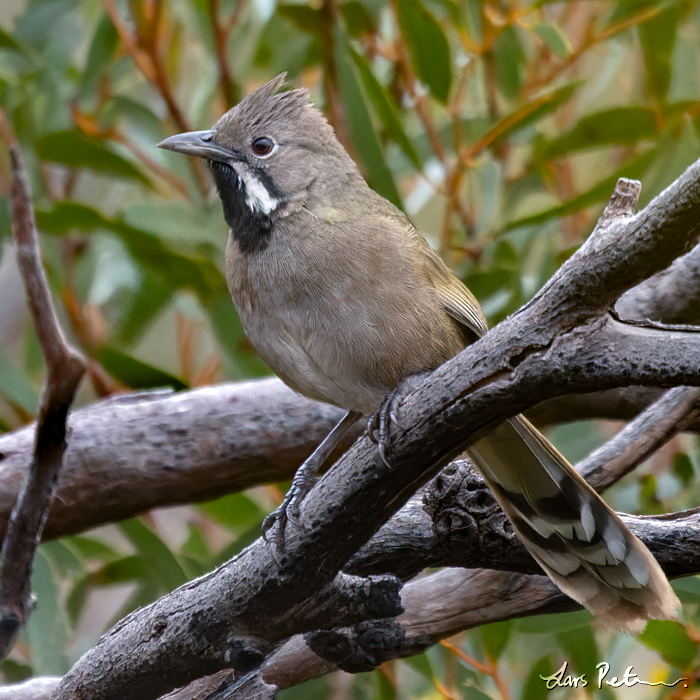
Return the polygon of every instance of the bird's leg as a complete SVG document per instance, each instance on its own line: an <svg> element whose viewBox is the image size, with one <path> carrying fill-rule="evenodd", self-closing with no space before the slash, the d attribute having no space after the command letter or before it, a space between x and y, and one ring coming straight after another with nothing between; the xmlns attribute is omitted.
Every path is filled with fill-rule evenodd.
<svg viewBox="0 0 700 700"><path fill-rule="evenodd" d="M262 535L266 541L268 532L274 525L278 524L278 531L275 539L279 549L284 549L284 531L287 521L298 522L300 504L315 484L317 474L332 451L350 428L363 415L356 411L349 411L339 422L300 467L295 474L290 488L282 504L265 518L262 525Z"/></svg>
<svg viewBox="0 0 700 700"><path fill-rule="evenodd" d="M391 422L395 423L399 428L403 428L397 418L396 409L405 396L422 384L431 372L427 371L407 376L388 392L378 410L367 419L367 432L370 439L377 445L380 457L386 466L391 467L386 457L386 450L389 444Z"/></svg>

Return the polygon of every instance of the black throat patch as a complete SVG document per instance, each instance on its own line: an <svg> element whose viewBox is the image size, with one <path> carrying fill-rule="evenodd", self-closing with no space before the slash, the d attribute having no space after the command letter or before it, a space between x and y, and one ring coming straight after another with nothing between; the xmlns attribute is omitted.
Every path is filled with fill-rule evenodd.
<svg viewBox="0 0 700 700"><path fill-rule="evenodd" d="M245 184L238 176L232 167L223 163L210 161L210 165L221 201L225 220L229 226L234 239L238 242L241 252L251 254L262 251L269 245L272 235L272 224L270 215L252 209L246 201L246 191ZM274 197L277 191L269 177L264 173L256 173L261 183L267 190Z"/></svg>

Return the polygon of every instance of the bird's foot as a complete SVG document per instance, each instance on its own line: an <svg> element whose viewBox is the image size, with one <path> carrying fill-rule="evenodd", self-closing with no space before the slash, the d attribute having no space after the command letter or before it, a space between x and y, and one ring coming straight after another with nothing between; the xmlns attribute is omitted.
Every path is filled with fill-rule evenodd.
<svg viewBox="0 0 700 700"><path fill-rule="evenodd" d="M407 377L391 390L387 394L378 410L367 419L367 432L370 439L377 445L380 457L386 466L390 467L386 454L390 441L390 431L392 422L401 429L405 429L398 419L397 410L404 397L420 385L429 373L425 372Z"/></svg>
<svg viewBox="0 0 700 700"><path fill-rule="evenodd" d="M377 445L379 455L383 463L388 467L391 467L386 456L386 452L390 439L390 428L392 422L401 427L396 415L396 405L399 392L399 387L397 386L388 393L384 399L381 406L374 414L370 415L367 421L367 432L371 441Z"/></svg>
<svg viewBox="0 0 700 700"><path fill-rule="evenodd" d="M273 527L278 526L272 540L280 551L284 551L284 544L286 525L290 522L299 528L303 528L303 523L300 516L300 505L317 480L313 474L302 474L301 468L295 476L291 486L281 505L264 519L262 525L262 537L266 542L270 541L268 533Z"/></svg>
<svg viewBox="0 0 700 700"><path fill-rule="evenodd" d="M284 551L284 536L287 523L291 522L299 528L303 527L300 515L300 505L316 483L316 475L334 448L345 433L362 415L354 410L347 413L297 471L293 479L290 489L281 505L264 519L262 526L262 535L264 540L268 542L268 532L277 524L274 542L280 551Z"/></svg>

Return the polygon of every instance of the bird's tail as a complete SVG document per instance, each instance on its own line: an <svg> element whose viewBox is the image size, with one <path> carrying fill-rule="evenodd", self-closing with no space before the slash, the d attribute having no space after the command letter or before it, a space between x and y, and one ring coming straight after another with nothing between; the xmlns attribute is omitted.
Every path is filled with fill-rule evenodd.
<svg viewBox="0 0 700 700"><path fill-rule="evenodd" d="M648 619L671 619L676 617L679 602L659 564L646 547L622 522L618 516L540 433L521 415L507 421L469 448L469 454L488 482L495 496L533 557L561 590L610 625L631 632L641 631Z"/></svg>

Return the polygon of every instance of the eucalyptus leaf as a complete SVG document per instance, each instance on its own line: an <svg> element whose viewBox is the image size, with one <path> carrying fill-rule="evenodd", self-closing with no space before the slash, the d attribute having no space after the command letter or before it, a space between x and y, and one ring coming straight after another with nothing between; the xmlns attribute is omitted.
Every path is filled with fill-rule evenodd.
<svg viewBox="0 0 700 700"><path fill-rule="evenodd" d="M340 91L353 144L364 166L366 178L370 187L400 207L400 197L391 173L387 166L373 127L361 89L353 68L348 45L343 36L337 33L335 57Z"/></svg>
<svg viewBox="0 0 700 700"><path fill-rule="evenodd" d="M176 557L158 535L146 526L139 519L133 518L119 524L119 528L122 532L132 543L152 568L154 572L166 590L172 590L187 581L187 577Z"/></svg>
<svg viewBox="0 0 700 700"><path fill-rule="evenodd" d="M678 622L665 620L651 620L638 638L645 645L659 652L668 663L680 669L688 669L698 653L698 643L692 640L682 625Z"/></svg>
<svg viewBox="0 0 700 700"><path fill-rule="evenodd" d="M38 405L38 392L30 381L18 367L2 345L0 345L0 394L9 402L16 405L30 415L35 415Z"/></svg>
<svg viewBox="0 0 700 700"><path fill-rule="evenodd" d="M120 154L106 141L88 137L77 131L67 130L47 134L39 138L35 143L36 152L41 159L57 163L73 168L84 168L100 174L135 181L147 186L151 184L149 179L140 168L131 161Z"/></svg>
<svg viewBox="0 0 700 700"><path fill-rule="evenodd" d="M132 389L144 389L168 386L176 390L181 390L187 388L186 384L180 379L167 372L135 358L113 347L103 347L95 353L95 357L105 369L122 383Z"/></svg>
<svg viewBox="0 0 700 700"><path fill-rule="evenodd" d="M419 79L427 85L433 95L442 102L446 103L449 95L452 78L451 54L449 44L441 26L420 0L402 0L396 3L397 20L411 57L412 63Z"/></svg>

